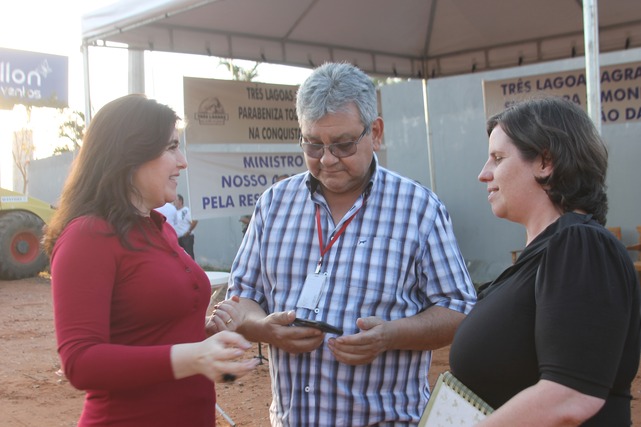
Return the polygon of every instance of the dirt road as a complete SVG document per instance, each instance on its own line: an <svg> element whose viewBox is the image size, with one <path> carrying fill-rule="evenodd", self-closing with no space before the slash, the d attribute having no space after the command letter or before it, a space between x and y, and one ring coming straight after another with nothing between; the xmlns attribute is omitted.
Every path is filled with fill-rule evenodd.
<svg viewBox="0 0 641 427"><path fill-rule="evenodd" d="M0 370L0 427L41 426L55 427L59 426L70 427L75 426L81 411L84 393L75 389L62 377L57 374L60 364L56 351L49 279L45 276L17 281L0 281L0 340L2 344ZM217 384L217 402L225 414L239 427L269 427L268 409L271 398L269 379L268 362L264 362L256 371L232 384ZM448 348L435 352L429 381L433 384L437 375L448 368ZM641 378L638 373L633 386L633 424L641 426ZM231 425L219 411L216 425L226 427ZM251 353L258 356L258 349L256 345Z"/></svg>

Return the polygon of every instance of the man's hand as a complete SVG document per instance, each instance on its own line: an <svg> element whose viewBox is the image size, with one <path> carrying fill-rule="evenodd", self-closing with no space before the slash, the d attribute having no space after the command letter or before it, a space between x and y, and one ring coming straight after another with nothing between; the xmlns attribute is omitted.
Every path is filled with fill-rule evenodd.
<svg viewBox="0 0 641 427"><path fill-rule="evenodd" d="M236 295L231 298L221 302L216 305L212 315L208 320L206 327L208 333L211 334L225 330L235 331L241 334L251 341L271 344L287 352L294 354L309 352L313 351L323 343L325 333L313 328L300 327L291 325L295 318L295 311L278 312L259 317L255 314L248 314L243 308L242 302Z"/></svg>
<svg viewBox="0 0 641 427"><path fill-rule="evenodd" d="M377 356L388 349L387 341L389 322L385 322L377 317L358 318L356 324L360 330L357 334L329 339L328 346L338 361L350 365L362 365L371 363Z"/></svg>
<svg viewBox="0 0 641 427"><path fill-rule="evenodd" d="M265 318L266 327L272 337L272 341L270 343L287 352L294 354L310 352L318 348L323 343L325 334L321 331L315 328L296 326L291 326L296 316L294 311L274 313Z"/></svg>
<svg viewBox="0 0 641 427"><path fill-rule="evenodd" d="M289 353L296 354L310 352L319 347L323 343L324 337L324 333L314 328L291 326L296 316L294 311L278 312L270 314L260 321L255 327L261 331L260 337L260 341L271 344Z"/></svg>

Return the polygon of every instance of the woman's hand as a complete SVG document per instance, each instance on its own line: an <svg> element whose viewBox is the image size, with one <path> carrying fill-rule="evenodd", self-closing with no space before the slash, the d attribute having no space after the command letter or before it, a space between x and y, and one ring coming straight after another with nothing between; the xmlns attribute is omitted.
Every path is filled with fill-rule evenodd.
<svg viewBox="0 0 641 427"><path fill-rule="evenodd" d="M236 329L244 320L239 303L240 299L238 296L234 296L229 299L220 302L215 305L211 316L207 318L205 327L207 335L210 336L221 331L236 331Z"/></svg>
<svg viewBox="0 0 641 427"><path fill-rule="evenodd" d="M218 382L223 381L232 381L245 375L255 368L261 360L255 359L239 360L252 345L239 334L228 331L222 331L198 343L180 344L172 346L171 353L171 360L175 378L179 379L198 374L204 375L212 381Z"/></svg>

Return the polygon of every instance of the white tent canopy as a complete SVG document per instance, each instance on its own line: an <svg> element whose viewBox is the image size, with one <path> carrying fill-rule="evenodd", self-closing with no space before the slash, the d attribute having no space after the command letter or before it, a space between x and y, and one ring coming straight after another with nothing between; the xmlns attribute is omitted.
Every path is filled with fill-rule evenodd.
<svg viewBox="0 0 641 427"><path fill-rule="evenodd" d="M196 54L313 68L327 61L347 61L355 64L372 76L423 77L431 80L406 82L413 91L423 88L420 114L425 113L426 131L410 141L423 151L421 172L432 174L424 182L435 188L439 178L439 189L449 207L459 215L462 226L457 231L471 261L479 260L488 272L499 256L500 244L490 251L476 244L496 237L486 230L494 230L493 224L478 228L477 213L478 202L473 195L460 195L461 176L451 180L448 174L436 176L437 167L425 167L425 157L432 163L432 153L440 153L446 146L457 162L446 157L441 169L471 168L474 160L455 157L468 149L461 144L471 144L472 139L464 128L471 119L467 111L459 118L458 109L466 101L459 92L470 91L471 85L456 86L464 80L474 81L475 87L469 112L478 111L479 82L477 78L460 78L455 75L486 71L585 56L588 96L591 89L599 102L599 52L623 51L616 57L625 57L625 49L641 47L641 0L600 0L597 14L593 13L597 0L224 0L115 0L111 5L86 14L82 19L84 48L120 43L134 51L146 50ZM232 230L236 220L231 221L211 226L226 244L225 249L233 254L237 248ZM523 236L501 232L502 244L512 248ZM618 201L624 217L635 210L634 198L626 197L624 202ZM408 162L407 150L396 150L395 162ZM420 103L413 98L398 101L404 106L413 107ZM590 114L599 125L600 107ZM429 95L435 102L427 102L427 87L438 88ZM631 143L623 152L637 153ZM386 129L393 131L391 114ZM566 61L580 67L581 59L576 60ZM432 121L427 129L429 105ZM518 70L508 70L510 76L518 75ZM635 54L630 61L638 61L638 48ZM591 85L590 73L598 75ZM88 60L85 54L86 74L88 78ZM500 71L483 75L502 75Z"/></svg>
<svg viewBox="0 0 641 427"><path fill-rule="evenodd" d="M572 0L317 0L118 0L110 5L86 14L82 19L83 45L88 46L111 42L126 43L130 49L189 53L307 67L315 66L327 61L350 61L370 74L406 77L435 77L501 68L585 55L582 0ZM599 43L601 53L641 46L641 3L637 0L603 0L598 7Z"/></svg>

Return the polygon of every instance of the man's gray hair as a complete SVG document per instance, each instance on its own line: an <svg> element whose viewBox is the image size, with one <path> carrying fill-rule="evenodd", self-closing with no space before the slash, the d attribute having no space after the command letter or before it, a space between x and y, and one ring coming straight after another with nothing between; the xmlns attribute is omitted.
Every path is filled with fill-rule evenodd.
<svg viewBox="0 0 641 427"><path fill-rule="evenodd" d="M361 120L364 126L369 127L378 116L376 88L372 81L363 71L349 63L325 63L314 70L302 84L297 91L296 108L298 119L300 126L305 121L316 122L328 114L343 112L351 103L355 104L359 112Z"/></svg>

